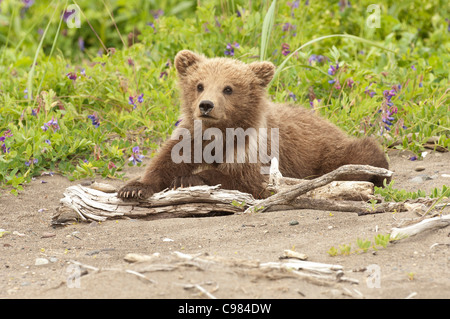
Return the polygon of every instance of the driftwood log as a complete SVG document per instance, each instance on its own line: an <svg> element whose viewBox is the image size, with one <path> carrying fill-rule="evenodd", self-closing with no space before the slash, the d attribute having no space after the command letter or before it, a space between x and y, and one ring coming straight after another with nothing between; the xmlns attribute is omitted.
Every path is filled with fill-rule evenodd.
<svg viewBox="0 0 450 319"><path fill-rule="evenodd" d="M104 221L108 219L127 218L139 218L149 220L168 218L191 217L232 214L250 212L266 212L279 210L300 209L310 209L347 212L355 212L359 215L406 210L405 203L377 203L373 184L368 182L338 181L341 176L368 174L389 177L393 174L389 170L363 165L349 165L343 166L334 171L312 180L302 180L283 177L278 169L278 164L276 160L271 164L271 171L268 181L268 188L275 194L264 200L256 200L249 194L233 190L220 189L220 185L212 186L203 185L173 190L165 190L152 196L146 200L132 201L123 201L117 197L116 189L110 185L95 183L89 186L76 185L67 188L52 219L53 225L62 225L76 221Z"/></svg>
<svg viewBox="0 0 450 319"><path fill-rule="evenodd" d="M450 225L450 215L444 215L440 216L424 219L417 223L407 226L400 228L392 228L390 235L392 239L401 239L407 237L413 236L425 231L433 229L445 227Z"/></svg>
<svg viewBox="0 0 450 319"><path fill-rule="evenodd" d="M220 214L231 214L254 211L266 211L307 208L312 209L356 212L361 213L372 213L397 210L402 210L402 205L395 203L369 204L365 201L375 198L373 194L373 184L366 182L335 182L340 176L364 173L389 177L393 173L387 170L364 165L347 165L313 180L301 180L283 177L278 169L278 163L275 159L272 163L268 186L274 194L265 200L256 200L249 194L233 190L220 189L220 185L214 186L197 186L172 190L165 190L152 196L146 200L132 201L123 201L117 197L116 190L109 185L95 183L89 187L79 185L71 186L66 189L52 220L53 224L64 224L75 220L88 221L102 221L115 218L136 218L153 219L206 216Z"/></svg>

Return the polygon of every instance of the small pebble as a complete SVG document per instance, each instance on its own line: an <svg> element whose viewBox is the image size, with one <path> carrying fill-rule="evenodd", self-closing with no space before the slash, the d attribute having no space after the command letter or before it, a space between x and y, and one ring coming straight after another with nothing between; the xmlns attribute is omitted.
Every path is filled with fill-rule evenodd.
<svg viewBox="0 0 450 319"><path fill-rule="evenodd" d="M420 171L424 171L425 169L425 167L423 166L418 166L415 168L416 169L414 170L419 172Z"/></svg>
<svg viewBox="0 0 450 319"><path fill-rule="evenodd" d="M45 258L36 258L35 263L35 265L44 265L49 263L49 261Z"/></svg>
<svg viewBox="0 0 450 319"><path fill-rule="evenodd" d="M289 222L289 225L294 226L292 225L297 225L300 223L296 220L293 220Z"/></svg>
<svg viewBox="0 0 450 319"><path fill-rule="evenodd" d="M44 232L41 236L41 238L47 238L54 237L57 235L54 233L48 232Z"/></svg>

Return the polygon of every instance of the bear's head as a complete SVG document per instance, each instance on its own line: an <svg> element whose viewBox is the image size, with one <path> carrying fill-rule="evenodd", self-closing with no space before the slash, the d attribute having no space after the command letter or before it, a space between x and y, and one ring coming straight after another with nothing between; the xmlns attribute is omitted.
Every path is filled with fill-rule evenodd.
<svg viewBox="0 0 450 319"><path fill-rule="evenodd" d="M275 71L275 66L269 62L255 62L248 64L229 58L207 58L188 50L182 50L175 56L175 66L178 72L182 98L183 121L201 120L203 128L211 127L224 128L240 127L244 129L258 126L267 107L266 88L272 79Z"/></svg>

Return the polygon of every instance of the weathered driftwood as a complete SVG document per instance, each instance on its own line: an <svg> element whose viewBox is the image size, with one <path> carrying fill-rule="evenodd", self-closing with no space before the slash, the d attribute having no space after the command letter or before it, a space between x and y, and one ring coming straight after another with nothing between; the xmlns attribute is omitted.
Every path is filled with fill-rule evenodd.
<svg viewBox="0 0 450 319"><path fill-rule="evenodd" d="M393 174L389 170L363 165L348 165L313 180L299 180L284 178L279 173L276 160L272 165L269 183L276 194L264 200L255 200L251 195L234 190L220 189L220 185L214 186L199 186L162 191L145 200L133 201L122 201L108 184L106 188L100 184L96 184L91 187L78 185L67 188L56 212L53 217L53 224L62 224L76 220L89 221L103 221L109 218L134 218L155 219L185 217L207 216L213 214L230 214L253 211L267 211L293 209L312 209L353 212L364 214L398 210L403 210L402 204L391 203L369 204L364 201L373 198L373 184L361 182L337 182L328 186L327 184L333 182L343 175L360 174L362 173L389 177ZM335 199L358 199L352 201ZM356 196L348 194L358 192Z"/></svg>
<svg viewBox="0 0 450 319"><path fill-rule="evenodd" d="M251 195L237 191L220 189L220 186L198 186L187 188L180 188L176 190L168 190L155 194L149 199L135 202L127 201L123 201L117 197L117 193L106 193L92 188L79 185L75 185L67 188L56 212L53 217L53 224L59 224L64 223L75 219L85 221L89 220L98 221L103 221L109 218L137 218L154 219L184 217L204 216L213 213L231 214L243 211L241 205L232 205L233 201L241 203L253 203L255 200Z"/></svg>
<svg viewBox="0 0 450 319"><path fill-rule="evenodd" d="M336 200L365 201L377 198L374 195L374 186L372 182L354 181L333 181L325 185L311 190L302 195L302 197L317 198ZM294 186L303 183L308 183L310 180L299 179L287 177L283 177L279 170L277 158L273 158L271 162L268 189L274 193L279 193L290 189Z"/></svg>
<svg viewBox="0 0 450 319"><path fill-rule="evenodd" d="M450 225L450 215L443 215L441 216L425 219L415 224L400 228L392 228L390 236L393 239L401 239L407 237L413 236L422 232L433 229L445 227Z"/></svg>
<svg viewBox="0 0 450 319"><path fill-rule="evenodd" d="M271 164L269 182L269 186L278 191L273 195L248 208L245 212L256 211L268 211L286 209L294 209L311 208L338 211L346 211L350 208L354 211L364 213L378 212L390 209L389 205L368 207L367 203L361 201L359 205L354 202L342 205L334 199L342 197L341 194L351 192L352 187L355 191L358 187L348 186L335 192L330 188L323 188L325 185L338 180L344 176L348 176L365 174L370 175L376 175L384 177L391 177L393 173L386 169L374 167L367 165L345 165L329 173L312 180L297 180L290 178L284 178L278 169L278 161L274 158ZM368 195L373 195L373 184L371 183L365 183L366 187L363 193ZM314 197L316 196L323 197L318 199L312 198L308 200L298 196L304 195L314 190L309 197ZM340 182L335 185L363 185L359 182ZM395 205L395 209L400 210L400 205ZM323 187L321 191L316 189ZM292 186L285 186L290 183ZM372 189L372 193L370 194L370 188Z"/></svg>
<svg viewBox="0 0 450 319"><path fill-rule="evenodd" d="M266 212L270 212L283 210L306 209L310 209L340 212L350 212L357 213L359 216L364 215L381 213L392 212L399 212L407 210L403 202L389 202L374 204L368 203L361 201L339 201L324 199L318 199L304 198L300 197L289 203L283 204L275 204L262 211ZM256 206L257 209L262 206Z"/></svg>

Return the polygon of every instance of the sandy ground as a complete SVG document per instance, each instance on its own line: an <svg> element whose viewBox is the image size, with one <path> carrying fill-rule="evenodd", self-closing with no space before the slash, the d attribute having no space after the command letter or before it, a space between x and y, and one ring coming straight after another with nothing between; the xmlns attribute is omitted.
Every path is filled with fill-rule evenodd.
<svg viewBox="0 0 450 319"><path fill-rule="evenodd" d="M209 298L196 287L196 283L217 298L335 298L450 298L450 227L429 231L389 245L384 249L346 256L328 256L329 247L341 244L355 244L357 238L372 239L378 233L387 234L406 213L390 213L361 216L351 213L303 210L201 218L166 219L153 221L133 220L113 220L100 223L78 223L52 229L51 218L65 188L75 183L60 176L43 176L33 181L16 197L3 190L0 199L0 229L7 231L0 239L0 298ZM450 173L450 153L429 153L423 161L408 161L408 153L390 152L390 159L396 187L411 190L423 189L428 190L450 184L450 178L441 175ZM309 261L342 265L346 277L358 280L358 285L347 282L320 282L301 278L287 271L263 271L247 266L258 262L279 262L285 248L306 254ZM192 262L184 264L174 255L174 251L235 261L209 264ZM130 264L123 259L129 253L160 254L149 262ZM135 177L142 168L127 168L127 177ZM101 269L96 271L76 266L73 261ZM426 176L431 179L421 182L410 181L417 176ZM379 270L375 278L366 269L374 267ZM147 279L142 278L125 270L135 270L143 274ZM109 180L105 182L120 186L123 181ZM244 265L236 265L238 260L245 260ZM417 166L422 166L423 171L416 171Z"/></svg>

